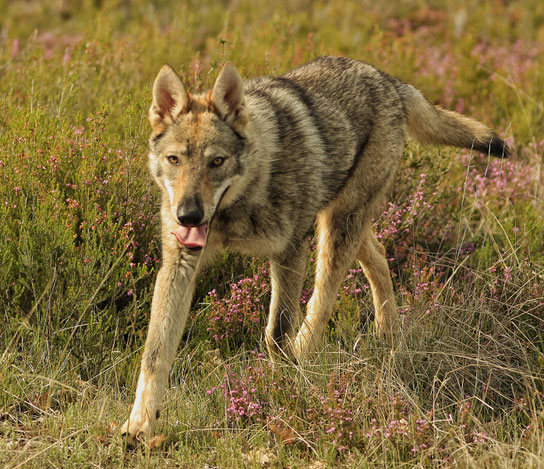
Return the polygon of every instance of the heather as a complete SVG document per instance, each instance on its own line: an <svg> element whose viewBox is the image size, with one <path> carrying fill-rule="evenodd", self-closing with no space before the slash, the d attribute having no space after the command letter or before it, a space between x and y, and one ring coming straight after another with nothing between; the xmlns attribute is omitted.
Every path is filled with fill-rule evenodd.
<svg viewBox="0 0 544 469"><path fill-rule="evenodd" d="M543 400L544 252L543 158L544 146L544 9L538 1L436 2L288 2L95 2L74 0L62 2L8 2L0 5L0 321L0 466L13 467L539 467L544 465L544 404ZM267 261L223 253L199 280L191 316L174 365L157 433L166 440L126 451L116 429L130 411L148 318L153 284L160 261L158 194L146 168L147 115L152 80L163 62L174 66L191 90L207 89L225 60L234 61L244 77L280 73L322 54L341 54L364 60L420 88L433 103L474 116L496 129L513 150L510 160L494 159L466 150L409 143L391 195L373 224L386 249L403 323L393 350L373 335L373 308L370 287L357 263L346 273L320 355L303 363L271 362L265 352L263 334L271 295ZM315 245L310 245L307 280L300 300L303 308L311 294Z"/></svg>

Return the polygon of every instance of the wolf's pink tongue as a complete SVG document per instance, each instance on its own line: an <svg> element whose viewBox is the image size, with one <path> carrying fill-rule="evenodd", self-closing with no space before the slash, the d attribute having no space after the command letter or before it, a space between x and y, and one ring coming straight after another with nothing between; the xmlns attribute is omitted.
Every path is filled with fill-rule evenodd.
<svg viewBox="0 0 544 469"><path fill-rule="evenodd" d="M199 226L193 226L189 227L185 226L180 226L172 233L176 238L180 244L189 247L202 247L206 245L207 223Z"/></svg>

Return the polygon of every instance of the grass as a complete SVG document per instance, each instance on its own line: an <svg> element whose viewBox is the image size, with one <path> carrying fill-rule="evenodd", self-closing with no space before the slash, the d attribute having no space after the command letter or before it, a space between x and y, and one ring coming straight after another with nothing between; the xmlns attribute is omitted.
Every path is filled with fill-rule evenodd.
<svg viewBox="0 0 544 469"><path fill-rule="evenodd" d="M0 220L0 320L0 465L7 467L427 467L544 467L544 323L544 219L542 158L544 151L544 9L537 0L502 2L357 2L353 1L227 2L100 2L69 0L57 3L36 1L0 3ZM208 88L224 60L232 60L246 77L279 73L321 54L342 54L365 60L419 87L433 102L483 120L508 139L514 153L508 161L491 160L466 151L409 144L390 201L374 225L386 248L405 325L392 351L372 335L372 299L363 273L353 265L340 292L322 354L310 363L272 365L264 354L262 335L269 298L267 263L227 253L200 279L190 321L174 365L157 434L164 434L166 441L126 451L116 429L129 413L147 322L154 277L160 262L157 207L158 195L146 169L147 110L150 100L150 84L163 62L172 64L192 91ZM301 300L304 304L312 290L309 277ZM312 250L307 258L310 273L313 265Z"/></svg>

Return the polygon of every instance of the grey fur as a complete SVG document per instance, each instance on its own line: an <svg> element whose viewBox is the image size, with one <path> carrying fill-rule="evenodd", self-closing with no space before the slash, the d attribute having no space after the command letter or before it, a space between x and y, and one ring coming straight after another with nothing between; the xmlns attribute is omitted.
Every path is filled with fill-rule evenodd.
<svg viewBox="0 0 544 469"><path fill-rule="evenodd" d="M431 105L417 89L363 62L346 58L322 57L277 77L264 77L244 82L231 64L224 65L210 93L191 97L174 71L165 65L155 81L150 117L153 132L149 140L151 173L162 190L163 265L157 279L150 324L134 408L122 431L131 441L152 431L173 358L187 318L196 275L218 250L228 248L252 256L263 256L271 260L272 302L265 338L268 352L302 359L318 347L340 285L351 262L358 260L369 280L374 297L376 329L389 337L394 334L397 316L395 301L384 249L372 234L372 218L385 198L403 154L408 134L425 143L456 145L499 156L507 156L507 147L491 130L475 120ZM198 200L204 214L200 228L208 233L204 249L187 248L173 233L189 230L178 224L179 209L189 197ZM315 225L318 241L315 286L304 321L301 317L299 299L303 282L308 236Z"/></svg>

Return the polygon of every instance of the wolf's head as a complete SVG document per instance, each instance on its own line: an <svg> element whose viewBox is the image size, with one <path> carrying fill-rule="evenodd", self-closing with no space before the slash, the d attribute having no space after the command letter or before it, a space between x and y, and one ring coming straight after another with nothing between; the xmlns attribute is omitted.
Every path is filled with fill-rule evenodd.
<svg viewBox="0 0 544 469"><path fill-rule="evenodd" d="M249 118L244 99L243 81L235 67L227 62L220 72L213 87L208 93L192 96L185 88L179 77L170 66L164 65L155 80L153 87L153 101L148 114L153 131L150 138L150 171L163 192L163 207L168 206L167 224L176 227L172 233L180 243L188 247L199 248L206 244L208 225L223 199L232 199L244 170L246 147L246 134Z"/></svg>

